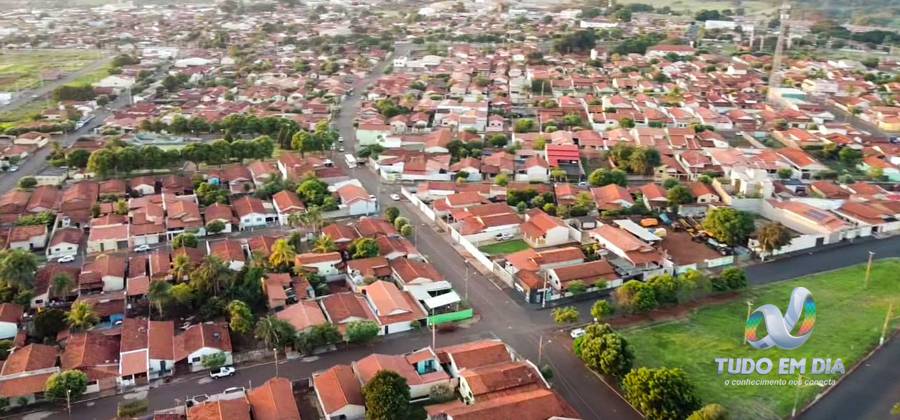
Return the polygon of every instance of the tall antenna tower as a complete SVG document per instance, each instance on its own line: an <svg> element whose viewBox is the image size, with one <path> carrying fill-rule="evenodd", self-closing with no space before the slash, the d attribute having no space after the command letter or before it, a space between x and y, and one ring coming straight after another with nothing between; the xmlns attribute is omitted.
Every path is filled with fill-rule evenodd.
<svg viewBox="0 0 900 420"><path fill-rule="evenodd" d="M790 7L788 0L784 0L780 8L779 21L780 27L774 52L768 86L768 102L773 105L777 99L775 93L776 88L780 87L782 80L782 74L781 70L785 40L788 35L788 22L790 18Z"/></svg>

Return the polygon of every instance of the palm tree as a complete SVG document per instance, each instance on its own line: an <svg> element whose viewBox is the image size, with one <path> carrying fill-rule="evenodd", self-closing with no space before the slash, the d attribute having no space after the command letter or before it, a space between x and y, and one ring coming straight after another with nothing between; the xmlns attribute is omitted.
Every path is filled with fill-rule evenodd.
<svg viewBox="0 0 900 420"><path fill-rule="evenodd" d="M64 272L60 272L53 277L51 281L52 285L52 290L55 296L62 296L64 299L67 298L74 284L72 277L68 273Z"/></svg>
<svg viewBox="0 0 900 420"><path fill-rule="evenodd" d="M272 348L276 346L281 346L289 342L293 339L294 332L291 324L272 315L259 319L256 325L255 332L255 337L265 342L267 348Z"/></svg>
<svg viewBox="0 0 900 420"><path fill-rule="evenodd" d="M323 220L321 209L317 206L308 207L306 212L301 214L299 221L301 226L308 227L312 227L314 235L317 232Z"/></svg>
<svg viewBox="0 0 900 420"><path fill-rule="evenodd" d="M76 302L70 310L67 318L70 328L77 331L83 331L97 323L99 320L91 304L81 301L83 302Z"/></svg>
<svg viewBox="0 0 900 420"><path fill-rule="evenodd" d="M218 257L210 255L204 258L202 263L195 269L191 272L190 277L191 286L196 290L207 292L212 292L216 297L221 289L223 278L226 274L227 269L222 261Z"/></svg>
<svg viewBox="0 0 900 420"><path fill-rule="evenodd" d="M284 239L279 239L273 244L269 258L269 262L272 267L279 270L292 264L296 253L292 246Z"/></svg>
<svg viewBox="0 0 900 420"><path fill-rule="evenodd" d="M327 253L336 251L337 247L333 239L328 235L323 234L319 236L314 245L313 251L317 253Z"/></svg>
<svg viewBox="0 0 900 420"><path fill-rule="evenodd" d="M152 304L155 303L160 318L162 318L163 313L163 309L167 302L169 302L171 298L171 291L172 285L166 281L158 281L160 280L151 282L148 292L148 298Z"/></svg>
<svg viewBox="0 0 900 420"><path fill-rule="evenodd" d="M287 220L288 222L289 227L293 228L302 225L302 221L303 215L302 213L296 213L296 212L289 215Z"/></svg>
<svg viewBox="0 0 900 420"><path fill-rule="evenodd" d="M185 278L189 275L191 267L191 262L190 258L186 255L182 254L175 257L173 261L172 270L172 275L176 282L184 281Z"/></svg>

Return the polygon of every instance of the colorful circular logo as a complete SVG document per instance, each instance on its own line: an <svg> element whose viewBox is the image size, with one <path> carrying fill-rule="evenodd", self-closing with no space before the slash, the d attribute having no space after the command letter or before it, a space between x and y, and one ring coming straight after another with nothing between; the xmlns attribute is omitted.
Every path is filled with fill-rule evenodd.
<svg viewBox="0 0 900 420"><path fill-rule="evenodd" d="M764 349L775 347L787 350L795 349L805 343L809 338L814 327L816 314L816 306L810 291L803 287L797 287L792 291L787 312L783 315L776 305L767 304L755 309L747 319L745 329L745 338L752 347L759 349ZM767 335L761 338L757 335L761 323L765 323ZM798 326L796 333L791 332Z"/></svg>

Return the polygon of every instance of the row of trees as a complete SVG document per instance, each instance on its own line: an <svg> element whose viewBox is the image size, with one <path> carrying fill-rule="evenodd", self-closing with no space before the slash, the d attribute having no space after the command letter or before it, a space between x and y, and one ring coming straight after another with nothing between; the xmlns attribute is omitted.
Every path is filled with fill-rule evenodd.
<svg viewBox="0 0 900 420"><path fill-rule="evenodd" d="M175 149L164 150L154 146L130 146L120 142L112 142L104 148L94 151L87 160L86 169L103 178L111 174L127 173L137 170L166 168L184 161L189 161L198 163L221 164L244 159L262 159L271 157L274 150L275 145L271 138L263 136L251 141L247 140L240 140L232 142L221 140L211 143L192 143L180 150Z"/></svg>

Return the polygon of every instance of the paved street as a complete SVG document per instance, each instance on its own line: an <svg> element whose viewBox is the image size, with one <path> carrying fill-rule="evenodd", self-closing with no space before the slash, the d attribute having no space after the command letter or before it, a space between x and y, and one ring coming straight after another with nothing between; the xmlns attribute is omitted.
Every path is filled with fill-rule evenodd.
<svg viewBox="0 0 900 420"><path fill-rule="evenodd" d="M873 419L887 419L894 404L900 403L900 344L900 340L896 336L852 374L835 387L826 397L814 405L799 417L806 420Z"/></svg>

